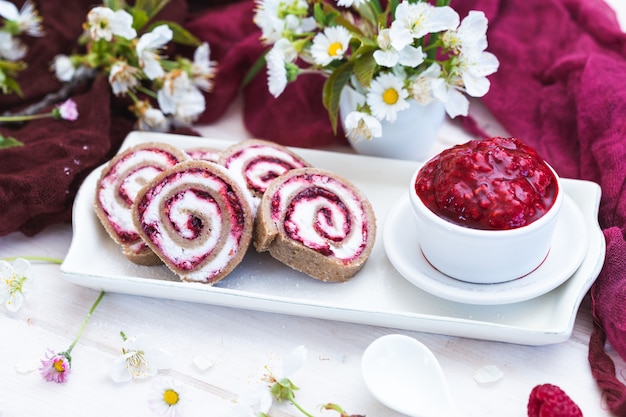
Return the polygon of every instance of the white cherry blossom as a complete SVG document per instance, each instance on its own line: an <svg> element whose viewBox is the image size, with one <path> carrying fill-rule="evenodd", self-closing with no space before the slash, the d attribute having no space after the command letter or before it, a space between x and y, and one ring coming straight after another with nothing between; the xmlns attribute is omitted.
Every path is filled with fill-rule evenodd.
<svg viewBox="0 0 626 417"><path fill-rule="evenodd" d="M479 52L484 51L487 47L487 38L486 36L488 21L484 13L480 11L470 11L468 15L464 18L459 26L457 30L447 30L442 36L442 40L445 46L457 52L470 52L474 51Z"/></svg>
<svg viewBox="0 0 626 417"><path fill-rule="evenodd" d="M160 56L155 52L159 49L166 45L173 37L173 31L166 25L159 25L150 32L143 34L139 39L136 46L136 51L139 58L139 63L145 75L151 80L163 77L164 71L160 63Z"/></svg>
<svg viewBox="0 0 626 417"><path fill-rule="evenodd" d="M443 103L446 111L450 118L454 118L460 115L465 116L468 114L469 106L469 101L465 95L460 90L457 84L460 84L460 80L455 79L456 82L450 82L443 78L435 78L432 83L433 91L433 96Z"/></svg>
<svg viewBox="0 0 626 417"><path fill-rule="evenodd" d="M9 21L16 23L19 28L20 33L26 33L31 36L38 37L43 36L42 19L39 15L32 1L28 0L24 3L20 11L17 8L13 3L5 0L0 0L0 16Z"/></svg>
<svg viewBox="0 0 626 417"><path fill-rule="evenodd" d="M20 258L16 258L11 265L6 261L0 259L0 303L4 304L7 310L11 312L17 312L22 306L24 299L24 294L27 293L32 282L31 273L31 264L27 260Z"/></svg>
<svg viewBox="0 0 626 417"><path fill-rule="evenodd" d="M164 114L170 115L174 118L173 122L177 125L186 126L194 122L205 109L205 100L203 94L193 84L185 71L175 70L165 74L162 88L157 93L157 99L160 107Z"/></svg>
<svg viewBox="0 0 626 417"><path fill-rule="evenodd" d="M69 81L73 78L76 73L76 68L73 63L70 57L62 54L55 56L51 67L59 81L65 82Z"/></svg>
<svg viewBox="0 0 626 417"><path fill-rule="evenodd" d="M87 16L87 26L91 39L96 40L103 39L107 41L111 41L114 35L123 37L130 40L135 38L137 34L135 30L132 26L133 22L132 16L124 10L120 10L114 11L107 7L98 6L90 10Z"/></svg>
<svg viewBox="0 0 626 417"><path fill-rule="evenodd" d="M415 39L421 38L427 34L457 28L460 19L457 13L450 6L436 7L424 2L415 3L401 2L396 9L395 18L391 25L390 32L391 44L397 50L401 50L408 45L412 44Z"/></svg>
<svg viewBox="0 0 626 417"><path fill-rule="evenodd" d="M379 31L377 38L377 43L380 49L376 50L373 55L374 58L377 64L384 67L391 68L398 64L413 68L415 68L421 64L424 60L424 54L421 46L417 47L410 45L405 46L402 50L398 51L391 45L391 39L389 34L390 30L386 28Z"/></svg>
<svg viewBox="0 0 626 417"><path fill-rule="evenodd" d="M261 38L264 43L270 44L275 42L289 33L300 34L314 30L316 26L315 20L311 17L307 17L308 5L305 0L262 0L257 2L257 7L253 19L254 23L261 29L262 33Z"/></svg>
<svg viewBox="0 0 626 417"><path fill-rule="evenodd" d="M22 59L26 55L27 51L26 47L19 39L14 37L8 32L0 31L0 58L5 59L11 61L17 61Z"/></svg>
<svg viewBox="0 0 626 417"><path fill-rule="evenodd" d="M433 95L433 81L441 76L441 68L438 63L434 63L412 80L410 86L411 97L418 103L422 105L428 104L436 98Z"/></svg>
<svg viewBox="0 0 626 417"><path fill-rule="evenodd" d="M216 74L216 62L210 60L210 47L208 43L204 42L194 51L194 59L191 68L191 77L195 86L204 91L208 92L212 91L214 85L213 80Z"/></svg>
<svg viewBox="0 0 626 417"><path fill-rule="evenodd" d="M133 90L139 83L138 76L139 78L139 69L129 64L125 61L117 61L111 68L109 76L109 82L112 88L113 92L116 96L124 95L129 90Z"/></svg>
<svg viewBox="0 0 626 417"><path fill-rule="evenodd" d="M459 55L459 61L458 65L460 70L465 92L472 97L482 97L487 93L490 87L490 82L486 77L496 72L499 67L499 61L492 53L486 52L480 52L466 53L464 52Z"/></svg>
<svg viewBox="0 0 626 417"><path fill-rule="evenodd" d="M155 345L154 341L147 337L139 337L135 336L127 338L123 335L124 340L121 351L121 355L117 356L112 362L109 371L109 375L114 382L119 383L148 378L157 375L158 370L167 366L168 356Z"/></svg>
<svg viewBox="0 0 626 417"><path fill-rule="evenodd" d="M346 116L344 124L346 131L346 136L351 140L357 142L364 140L370 140L373 138L382 136L382 126L379 120L375 117L363 112L353 111Z"/></svg>

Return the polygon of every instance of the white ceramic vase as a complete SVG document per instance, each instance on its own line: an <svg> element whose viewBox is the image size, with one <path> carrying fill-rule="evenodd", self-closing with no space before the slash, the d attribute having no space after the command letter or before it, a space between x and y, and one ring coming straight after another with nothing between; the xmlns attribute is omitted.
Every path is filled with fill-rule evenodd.
<svg viewBox="0 0 626 417"><path fill-rule="evenodd" d="M398 112L396 122L382 121L382 137L363 140L357 142L349 140L352 147L359 154L406 160L423 161L429 156L429 151L436 140L445 118L445 109L443 103L437 100L423 106L413 100L409 100L410 108ZM350 87L345 87L342 92L339 108L339 116L345 132L344 120L346 115L355 110L358 104L365 101L364 95Z"/></svg>

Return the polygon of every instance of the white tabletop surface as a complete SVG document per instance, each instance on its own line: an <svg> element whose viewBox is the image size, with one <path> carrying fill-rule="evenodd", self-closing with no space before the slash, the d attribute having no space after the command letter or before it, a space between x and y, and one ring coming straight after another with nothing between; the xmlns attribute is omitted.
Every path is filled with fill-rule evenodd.
<svg viewBox="0 0 626 417"><path fill-rule="evenodd" d="M540 346L530 346L478 340L380 327L115 293L107 293L92 317L81 339L72 352L73 362L72 372L66 385L45 382L36 369L47 348L63 352L70 344L99 291L69 283L62 278L57 265L33 263L35 284L20 311L12 314L0 309L0 417L47 416L154 416L148 404L153 381L168 377L185 384L192 403L185 416L227 416L240 394L262 382L267 368L279 371L283 358L299 345L304 345L308 352L306 364L290 378L300 387L296 399L315 416L338 416L332 411L319 411L320 404L337 403L350 413L378 417L398 417L402 415L385 407L369 394L361 377L360 360L364 349L378 337L392 333L406 334L420 341L434 352L449 382L452 396L467 416L526 416L526 405L530 391L536 384L549 383L559 385L578 403L585 416L608 416L605 403L590 372L587 357L592 321L588 296L584 299L577 316L572 337L565 342ZM121 330L127 335L148 338L169 356L166 367L153 379L115 384L107 374L110 363L121 354ZM0 257L31 255L64 258L72 238L72 226L63 224L50 227L33 238L17 233L0 238ZM199 128L204 137L238 140L250 137L241 124L239 102L218 124ZM432 153L465 139L468 134L446 124ZM495 365L503 375L497 382L486 384L476 381L475 372L488 365ZM302 415L287 403L275 404L269 415L279 417ZM626 7L621 0L609 0L620 16L623 28L626 23ZM612 352L618 371L623 374L626 363ZM211 360L212 367L197 366L198 359ZM491 124L490 129L497 133L498 127ZM473 111L482 111L477 103Z"/></svg>

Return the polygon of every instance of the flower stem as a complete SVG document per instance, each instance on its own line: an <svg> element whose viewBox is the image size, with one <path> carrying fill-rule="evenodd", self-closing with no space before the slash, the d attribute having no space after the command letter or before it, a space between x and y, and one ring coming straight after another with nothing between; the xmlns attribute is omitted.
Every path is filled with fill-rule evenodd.
<svg viewBox="0 0 626 417"><path fill-rule="evenodd" d="M64 261L61 259L49 257L33 256L17 256L15 257L11 257L1 258L2 260L9 261L13 261L19 258L20 258L32 261L37 261L50 263L59 265Z"/></svg>
<svg viewBox="0 0 626 417"><path fill-rule="evenodd" d="M106 291L101 291L98 297L92 306L84 320L74 340L67 350L66 353L69 355L77 343L81 336L91 316L104 296Z"/></svg>
<svg viewBox="0 0 626 417"><path fill-rule="evenodd" d="M27 121L51 117L54 115L51 113L44 113L46 114L23 115L4 116L0 116L0 123L12 123L23 122Z"/></svg>

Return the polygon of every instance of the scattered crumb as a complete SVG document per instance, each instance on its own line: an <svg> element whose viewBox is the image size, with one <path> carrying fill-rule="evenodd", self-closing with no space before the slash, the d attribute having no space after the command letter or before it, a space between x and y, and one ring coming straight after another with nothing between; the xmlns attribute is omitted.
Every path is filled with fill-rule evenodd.
<svg viewBox="0 0 626 417"><path fill-rule="evenodd" d="M215 358L206 356L204 355L196 355L193 359L193 363L196 368L202 371L205 371L211 368L215 365Z"/></svg>
<svg viewBox="0 0 626 417"><path fill-rule="evenodd" d="M498 367L494 365L488 365L483 367L476 370L474 374L474 380L479 384L489 384L494 383L502 379L503 375L502 371Z"/></svg>

